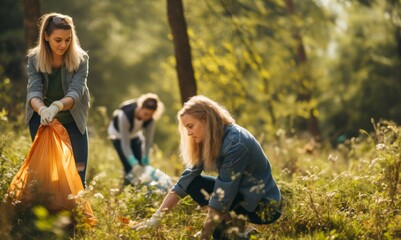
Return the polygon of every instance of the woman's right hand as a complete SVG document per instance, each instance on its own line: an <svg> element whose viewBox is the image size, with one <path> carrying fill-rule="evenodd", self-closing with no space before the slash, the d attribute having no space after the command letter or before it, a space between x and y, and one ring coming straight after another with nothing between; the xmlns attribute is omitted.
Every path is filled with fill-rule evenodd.
<svg viewBox="0 0 401 240"><path fill-rule="evenodd" d="M131 229L136 230L140 230L153 228L157 228L160 224L162 218L162 214L160 210L157 210L149 219L139 223L131 227Z"/></svg>
<svg viewBox="0 0 401 240"><path fill-rule="evenodd" d="M41 124L45 126L49 125L50 122L48 120L49 116L48 111L46 106L42 106L38 111L38 113L41 118L40 123L41 121Z"/></svg>

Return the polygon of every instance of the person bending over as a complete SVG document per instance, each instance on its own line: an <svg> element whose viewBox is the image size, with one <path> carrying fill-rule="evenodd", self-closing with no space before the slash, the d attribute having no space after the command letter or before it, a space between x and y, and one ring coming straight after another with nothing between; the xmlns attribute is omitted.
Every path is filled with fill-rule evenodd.
<svg viewBox="0 0 401 240"><path fill-rule="evenodd" d="M251 223L260 224L268 224L277 220L281 215L280 207L281 203L281 193L272 175L271 166L261 146L251 133L244 128L236 124L234 119L226 109L214 101L204 96L199 95L189 99L177 114L180 137L180 153L186 167L177 182L166 196L158 209L151 218L133 226L131 228L137 230L158 226L163 215L179 203L180 199L188 195L201 206L209 210L200 234L200 239L208 239L212 236L217 239L223 238L224 224L232 218L231 214L242 215ZM217 177L201 175L202 171L209 172L217 172Z"/></svg>
<svg viewBox="0 0 401 240"><path fill-rule="evenodd" d="M130 99L120 104L119 108L114 111L113 116L108 128L108 134L117 153L122 163L126 178L133 168L134 168L136 175L140 174L141 170L141 166L149 165L149 153L151 145L153 141L155 126L155 120L159 119L164 110L164 106L157 95L153 93L142 94L138 99Z"/></svg>

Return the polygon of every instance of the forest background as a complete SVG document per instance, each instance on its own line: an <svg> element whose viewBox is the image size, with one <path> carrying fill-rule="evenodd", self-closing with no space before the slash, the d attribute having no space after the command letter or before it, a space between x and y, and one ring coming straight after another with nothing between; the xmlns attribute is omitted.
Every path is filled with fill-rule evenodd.
<svg viewBox="0 0 401 240"><path fill-rule="evenodd" d="M168 108L158 123L152 154L153 164L175 177L183 170L177 157L178 139L175 114L181 107L186 94L203 94L224 105L234 116L239 124L247 128L260 140L270 158L289 210L277 225L266 229L271 238L292 238L311 235L326 238L371 237L392 238L401 233L401 227L395 223L400 218L399 203L401 162L398 124L401 120L401 1L393 0L325 1L321 0L251 1L240 0L182 1L190 49L190 67L193 71L192 89L184 91L188 86L179 76L181 65L177 64L177 54L181 45L175 45L167 5L177 1L154 0L150 1L104 1L86 0L54 1L28 1L0 0L0 109L2 193L5 193L12 176L21 164L29 149L30 143L24 119L24 106L27 80L26 71L26 52L29 45L27 27L37 21L24 21L29 4L39 4L41 14L56 11L73 17L82 47L89 52L90 64L88 83L92 98L89 122L90 142L90 163L89 180L104 176L113 180L98 189L105 196L111 197L109 201L127 198L134 209L139 200L133 196L133 189L119 197L105 193L109 189L118 188L121 178L121 166L107 138L106 130L113 110L123 101L146 92L156 92ZM126 215L134 219L133 212L110 204L110 215ZM186 232L169 233L174 239L192 234L194 230L186 228ZM44 231L28 224L26 228L33 227L35 234L57 234L52 230ZM149 205L139 216L149 216L152 209ZM369 194L368 202L354 205ZM123 229L122 236L136 234ZM324 200L328 198L333 199L332 206ZM15 236L15 227L11 228L10 234ZM375 179L374 183L360 180ZM158 237L167 234L161 230ZM47 219L50 225L56 220Z"/></svg>

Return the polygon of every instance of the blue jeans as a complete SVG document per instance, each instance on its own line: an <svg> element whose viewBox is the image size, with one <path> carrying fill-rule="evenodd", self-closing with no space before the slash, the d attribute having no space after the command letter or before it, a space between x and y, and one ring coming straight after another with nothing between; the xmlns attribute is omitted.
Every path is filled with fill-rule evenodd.
<svg viewBox="0 0 401 240"><path fill-rule="evenodd" d="M272 202L267 199L262 199L255 210L251 212L242 207L240 204L243 200L243 197L241 193L238 193L235 198L229 210L231 211L233 210L236 214L240 214L246 216L251 223L260 224L267 224L272 223L278 219L281 215L280 206ZM207 193L212 194L214 189L215 182L215 178L208 176L204 176L200 175L195 178L188 187L187 192L195 202L196 202L201 206L206 206L209 202L201 191L203 188Z"/></svg>
<svg viewBox="0 0 401 240"><path fill-rule="evenodd" d="M71 142L76 166L84 188L86 188L86 173L88 158L88 136L87 131L82 135L74 121L66 124L62 124L67 131ZM29 122L29 128L32 141L33 141L40 125L40 116L35 112Z"/></svg>
<svg viewBox="0 0 401 240"><path fill-rule="evenodd" d="M130 163L128 161L121 147L121 141L118 139L113 139L112 142L114 147L117 152L120 159L122 163L124 168L125 174L127 174L131 171L132 167ZM139 162L141 165L142 163L142 140L138 137L137 137L130 140L130 146L133 152L135 157Z"/></svg>

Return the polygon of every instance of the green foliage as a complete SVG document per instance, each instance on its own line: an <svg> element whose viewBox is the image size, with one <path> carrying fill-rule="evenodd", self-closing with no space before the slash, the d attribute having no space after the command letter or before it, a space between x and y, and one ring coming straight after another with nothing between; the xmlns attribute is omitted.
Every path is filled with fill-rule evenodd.
<svg viewBox="0 0 401 240"><path fill-rule="evenodd" d="M23 19L21 13L21 1L5 0L1 0L0 3L3 6L0 11L0 111L5 108L8 113L8 117L13 120L18 119L21 112L21 108L20 102L24 102L24 96L25 86L23 85L23 81L26 75L24 67L25 65L24 61L26 49L25 48L23 26Z"/></svg>
<svg viewBox="0 0 401 240"><path fill-rule="evenodd" d="M255 134L265 148L282 191L284 206L282 219L271 225L257 227L264 239L392 239L401 234L400 219L400 127L400 58L399 3L395 1L294 1L296 14L290 15L284 1L267 1L223 0L203 1L185 0L184 4L194 66L199 92L220 102L232 112L238 122ZM93 100L89 118L90 154L88 174L89 188L87 193L99 221L96 227L89 229L78 219L74 230L55 224L60 216L27 214L19 226L11 225L7 218L10 210L2 204L0 210L0 239L27 236L84 239L137 239L144 234L149 238L164 239L187 239L201 229L204 213L194 209L195 205L187 198L175 212L166 217L160 229L143 233L133 231L126 225L126 220L139 221L150 216L163 196L155 194L148 195L146 188L122 187L122 168L116 154L107 138L106 130L113 110L124 100L137 97L144 92L156 92L168 108L158 123L150 160L159 168L176 178L183 169L177 158L178 135L176 129L176 113L181 107L170 32L168 27L164 0L152 1L71 1L41 1L42 12L56 11L71 15L74 19L82 46L90 54L90 69L88 82ZM0 31L0 193L4 201L9 184L23 161L30 146L29 134L22 123L26 82L21 1L2 0ZM308 118L312 109L317 117L324 137L322 142L315 142L305 135L299 121ZM301 34L308 62L300 67L296 53L297 41L293 38L297 30ZM310 94L310 100L300 101L300 96ZM372 125L371 118L380 123ZM34 222L41 222L39 229ZM393 121L386 122L379 119L389 119Z"/></svg>
<svg viewBox="0 0 401 240"><path fill-rule="evenodd" d="M281 190L283 198L282 217L275 223L268 225L251 225L259 231L258 239L394 239L401 233L401 210L400 183L401 185L400 127L388 120L373 124L375 131L370 133L361 130L361 137L346 140L335 149L329 145L312 142L306 138L279 130L274 140L262 143L273 167L273 173ZM6 203L8 186L28 151L30 141L26 136L27 132L16 132L1 139L1 174L0 184L2 203L0 207L1 235L6 239L138 239L142 238L157 239L189 239L201 229L206 213L198 209L196 204L189 197L182 199L181 203L163 219L160 227L156 230L133 231L129 228L130 224L138 223L150 217L164 198L164 194L149 186L139 186L135 187L122 185L122 167L112 145L96 134L90 135L90 154L88 174L88 187L80 197L89 200L98 222L92 229L84 222L84 216L76 212L49 213L43 206L35 206L23 214L12 212ZM180 173L176 157L167 155L158 148L152 152L154 165L176 178ZM12 127L10 123L3 121L1 127L5 129ZM10 221L12 215L18 220Z"/></svg>
<svg viewBox="0 0 401 240"><path fill-rule="evenodd" d="M263 136L257 137L270 139L279 130L304 132L306 128L305 120L312 114L317 117L322 136L336 144L340 143L344 137L358 136L358 128L371 129L370 119L391 119L400 124L399 98L400 92L400 33L399 14L400 4L396 1L305 1L293 0L295 13L290 13L285 1L266 1L224 0L202 1L185 0L184 6L199 94L207 95L225 105L234 115L239 123L255 133L263 129ZM177 141L170 141L170 136L175 135L175 114L180 107L180 100L172 40L166 14L165 0L149 1L86 1L72 0L67 2L51 1L41 1L42 13L54 11L66 13L74 18L81 45L90 54L90 69L88 83L93 99L93 120L89 119L92 130L104 136L106 131L105 126L115 108L124 100L137 97L144 92L154 92L160 95L167 108L156 132L158 147L172 154L177 147ZM22 121L27 73L23 70L26 64L21 5L18 1L2 0L3 5L0 40L0 87L9 82L9 91L1 91L0 108L6 110L11 121ZM300 42L296 36L300 37L306 53L306 61L301 64L297 50ZM104 129L95 129L98 125Z"/></svg>
<svg viewBox="0 0 401 240"><path fill-rule="evenodd" d="M362 6L355 2L342 6L339 12L345 19L346 25L338 28L337 34L333 36L336 43L331 54L333 58L324 64L329 67L323 77L328 80L322 88L325 93L321 99L321 106L323 127L327 129L327 133L335 137L345 134L349 137L359 135L354 126L358 121L358 128L373 130L369 120L373 118L378 121L382 119L392 119L399 123L400 115L399 109L400 105L399 97L401 92L400 77L400 61L399 48L400 44L399 37L399 27L392 23L393 19L400 19L397 15L392 16L392 11L399 12L400 7L396 3L390 12L385 1L373 1L370 7Z"/></svg>
<svg viewBox="0 0 401 240"><path fill-rule="evenodd" d="M400 218L400 182L399 135L400 128L393 123L381 122L375 127L376 131L373 135L346 141L346 145L330 151L330 155L325 162L314 157L312 166L308 167L308 162L302 161L301 174L296 174L292 176L293 181L288 182L287 177L279 181L284 197L284 215L280 226L284 227L295 237L312 235L312 238L334 237L336 239L361 239L396 238L401 226L395 222ZM283 161L288 161L285 155Z"/></svg>

